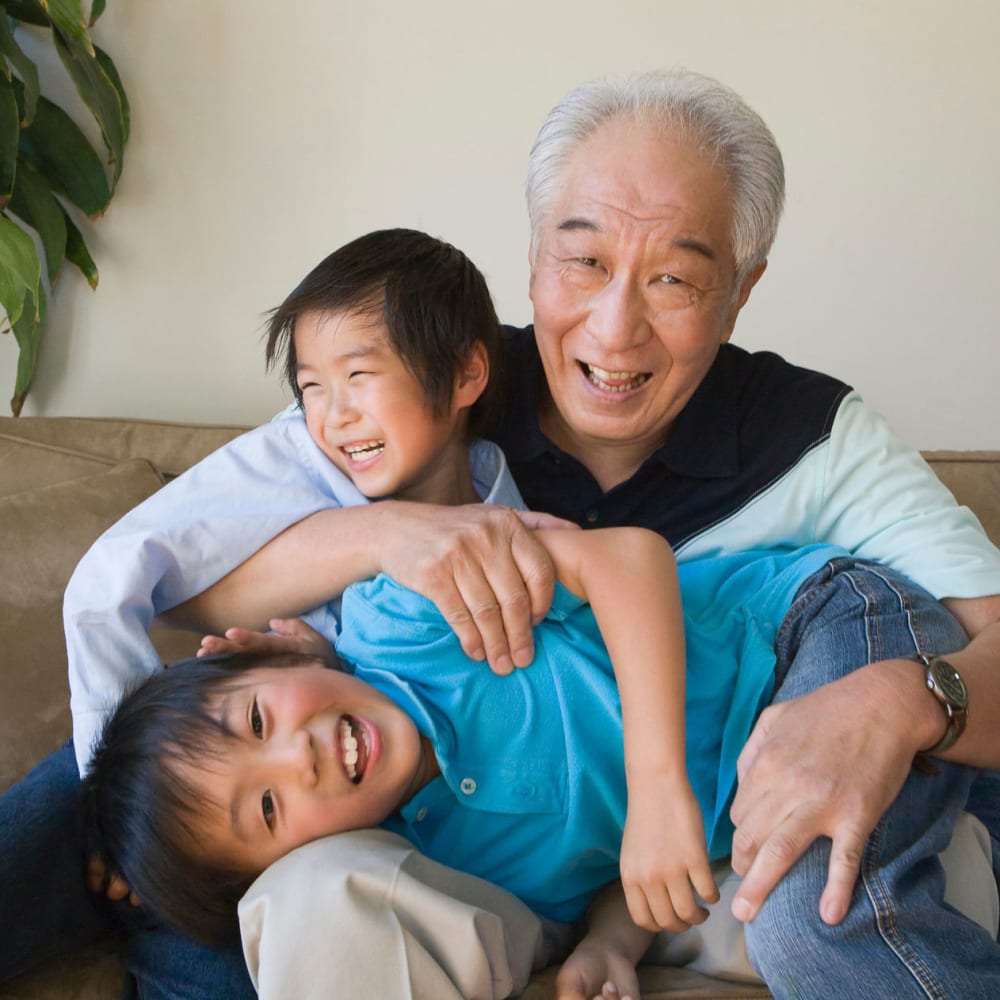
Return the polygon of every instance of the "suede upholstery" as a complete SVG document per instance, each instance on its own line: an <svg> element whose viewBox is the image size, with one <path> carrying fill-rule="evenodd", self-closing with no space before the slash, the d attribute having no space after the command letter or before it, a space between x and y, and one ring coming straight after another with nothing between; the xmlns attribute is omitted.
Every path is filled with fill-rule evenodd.
<svg viewBox="0 0 1000 1000"><path fill-rule="evenodd" d="M102 531L166 481L241 432L245 428L90 418L0 418L0 697L0 791L19 779L31 766L67 738L71 730L61 616L61 593L78 559ZM0 1000L114 1000L120 995L122 968L112 946L73 955L0 988ZM927 455L937 473L958 499L976 512L992 539L1000 545L1000 451L996 452L938 452ZM767 997L766 990L711 980L687 970L642 969L643 995L649 999ZM158 649L166 660L192 653L198 644L195 635L158 630L155 634ZM524 996L530 1000L548 1000L552 995L553 969L536 977Z"/></svg>

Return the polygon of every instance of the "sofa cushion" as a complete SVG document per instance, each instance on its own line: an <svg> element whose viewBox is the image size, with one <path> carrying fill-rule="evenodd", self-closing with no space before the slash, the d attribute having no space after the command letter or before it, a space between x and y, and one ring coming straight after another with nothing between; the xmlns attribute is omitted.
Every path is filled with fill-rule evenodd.
<svg viewBox="0 0 1000 1000"><path fill-rule="evenodd" d="M66 584L80 558L98 535L162 485L162 478L147 461L131 460L70 481L0 496L0 605L4 610L4 668L0 673L0 730L5 734L0 749L0 791L8 786L69 736L71 729L67 687L67 667L61 619L62 596Z"/></svg>
<svg viewBox="0 0 1000 1000"><path fill-rule="evenodd" d="M987 534L996 546L1000 546L1000 457L996 451L936 451L925 453L925 457L937 475L954 495L960 504L967 506L977 515Z"/></svg>
<svg viewBox="0 0 1000 1000"><path fill-rule="evenodd" d="M116 460L89 455L61 447L40 443L24 438L0 433L0 497L27 490L75 479L105 471L116 464Z"/></svg>
<svg viewBox="0 0 1000 1000"><path fill-rule="evenodd" d="M119 461L130 458L145 458L168 478L174 477L225 443L250 428L236 425L203 425L149 420L102 418L37 417L25 418L0 417L0 434L27 439L44 444L54 444L82 455L88 455Z"/></svg>

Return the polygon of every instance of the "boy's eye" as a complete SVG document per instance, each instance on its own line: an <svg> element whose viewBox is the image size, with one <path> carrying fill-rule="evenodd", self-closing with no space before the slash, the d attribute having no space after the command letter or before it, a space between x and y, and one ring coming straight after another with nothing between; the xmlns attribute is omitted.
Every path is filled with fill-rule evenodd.
<svg viewBox="0 0 1000 1000"><path fill-rule="evenodd" d="M265 791L262 796L261 803L262 812L264 820L268 828L272 830L274 823L274 815L275 811L273 797L270 791Z"/></svg>
<svg viewBox="0 0 1000 1000"><path fill-rule="evenodd" d="M348 378L349 380L361 376L373 374L372 372L368 371L353 371L349 373Z"/></svg>
<svg viewBox="0 0 1000 1000"><path fill-rule="evenodd" d="M300 383L298 387L300 392L304 392L308 389L318 386L318 383L314 382L304 382Z"/></svg>
<svg viewBox="0 0 1000 1000"><path fill-rule="evenodd" d="M252 702L250 714L250 722L252 731L255 737L259 739L263 739L263 722L256 697Z"/></svg>

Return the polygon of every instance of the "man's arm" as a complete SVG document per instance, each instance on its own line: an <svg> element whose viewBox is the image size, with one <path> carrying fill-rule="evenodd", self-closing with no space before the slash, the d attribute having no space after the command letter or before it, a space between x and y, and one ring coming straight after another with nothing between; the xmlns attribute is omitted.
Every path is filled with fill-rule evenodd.
<svg viewBox="0 0 1000 1000"><path fill-rule="evenodd" d="M904 783L916 754L940 740L947 722L941 706L924 685L923 671L906 659L874 663L805 696L773 706L764 713L739 759L740 786L731 812L735 825L733 868L745 876L732 908L739 919L752 919L774 887L816 838L827 835L833 841L827 885L820 902L820 913L827 923L836 924L846 915L866 839ZM962 674L970 693L968 726L960 740L940 757L960 763L989 768L1000 767L1000 745L996 739L1000 720L1000 596L945 602L973 638L962 651L941 650Z"/></svg>
<svg viewBox="0 0 1000 1000"><path fill-rule="evenodd" d="M708 917L694 893L711 902L719 898L709 865L703 819L687 776L685 756L685 665L684 628L678 579L672 550L661 536L641 528L615 528L583 532L542 532L539 536L553 557L560 582L590 603L613 665L622 705L628 809L621 855L622 884L633 921L649 929L681 930Z"/></svg>

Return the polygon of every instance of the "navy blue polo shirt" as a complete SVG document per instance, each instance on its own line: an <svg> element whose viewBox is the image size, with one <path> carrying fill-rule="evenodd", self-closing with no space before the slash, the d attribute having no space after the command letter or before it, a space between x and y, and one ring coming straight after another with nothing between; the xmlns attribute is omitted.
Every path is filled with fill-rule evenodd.
<svg viewBox="0 0 1000 1000"><path fill-rule="evenodd" d="M657 531L676 549L746 508L828 439L839 406L852 389L832 377L791 365L772 352L751 353L734 345L724 344L710 370L675 422L667 441L627 480L605 493L587 469L545 437L538 424L539 403L548 391L532 328L507 328L509 386L507 411L495 439L505 452L515 480L529 508L553 513L586 527L641 526Z"/></svg>

